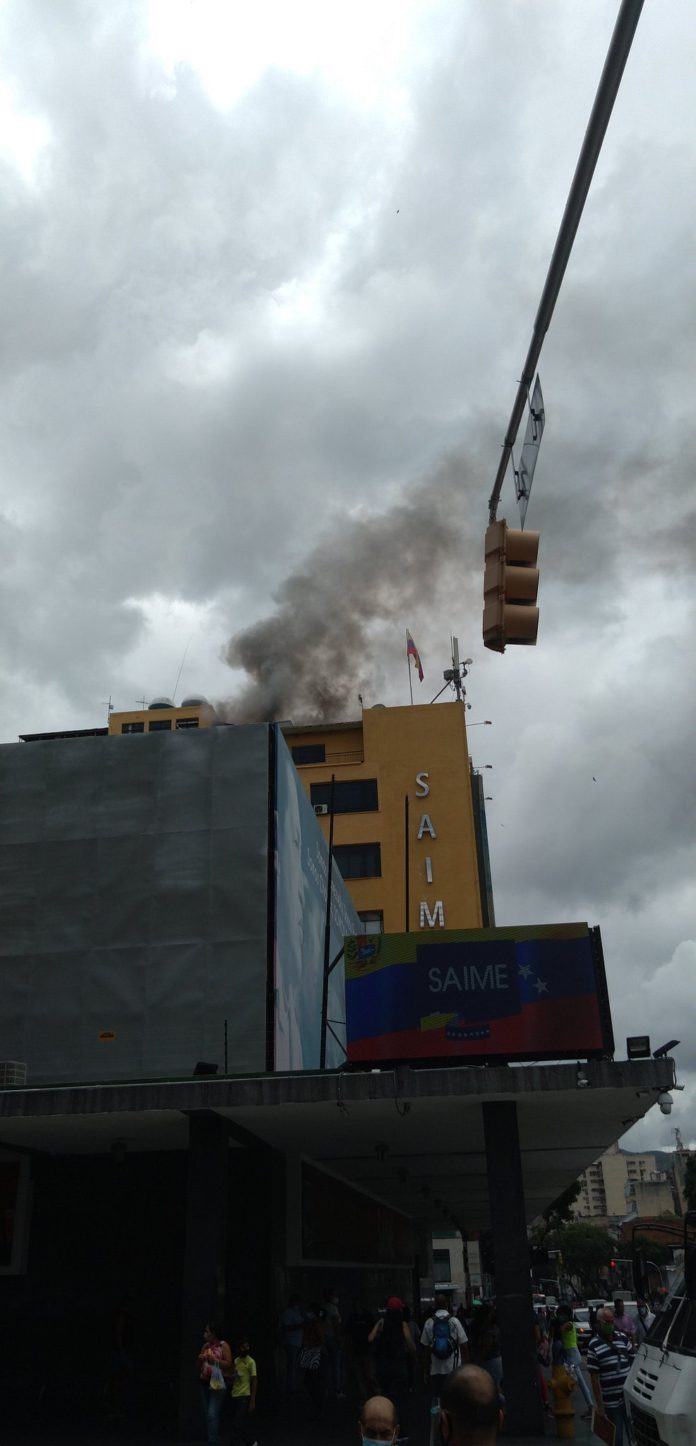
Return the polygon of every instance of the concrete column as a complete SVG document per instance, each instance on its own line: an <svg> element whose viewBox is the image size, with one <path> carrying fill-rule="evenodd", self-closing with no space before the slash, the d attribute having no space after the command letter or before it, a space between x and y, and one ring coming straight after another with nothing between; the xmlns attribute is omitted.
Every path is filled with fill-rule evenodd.
<svg viewBox="0 0 696 1446"><path fill-rule="evenodd" d="M543 1434L543 1409L538 1384L538 1365L532 1327L532 1298L524 1196L516 1104L512 1102L482 1103L490 1211L495 1259L496 1300L501 1337L508 1429L512 1435Z"/></svg>
<svg viewBox="0 0 696 1446"><path fill-rule="evenodd" d="M190 1439L201 1434L203 1424L199 1393L196 1357L201 1345L203 1327L210 1319L225 1329L227 1232L228 1222L229 1173L228 1129L226 1121L213 1113L204 1111L189 1116L189 1141L182 1293L179 1425L182 1437Z"/></svg>

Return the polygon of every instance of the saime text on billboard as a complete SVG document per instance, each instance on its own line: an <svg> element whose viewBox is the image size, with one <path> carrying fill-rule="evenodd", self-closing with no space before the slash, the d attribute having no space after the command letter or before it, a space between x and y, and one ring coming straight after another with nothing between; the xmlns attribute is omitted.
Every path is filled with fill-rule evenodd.
<svg viewBox="0 0 696 1446"><path fill-rule="evenodd" d="M349 1061L411 1060L469 1056L525 1060L608 1053L613 1049L599 930L585 923L441 932L435 940L418 934L352 936L346 939L346 996Z"/></svg>

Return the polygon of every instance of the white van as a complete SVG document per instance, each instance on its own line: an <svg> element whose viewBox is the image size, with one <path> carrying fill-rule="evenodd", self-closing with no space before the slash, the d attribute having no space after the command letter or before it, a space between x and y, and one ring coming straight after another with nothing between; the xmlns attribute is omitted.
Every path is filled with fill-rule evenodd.
<svg viewBox="0 0 696 1446"><path fill-rule="evenodd" d="M683 1277L673 1287L638 1349L623 1390L636 1446L693 1446L696 1439L696 1298L689 1299Z"/></svg>

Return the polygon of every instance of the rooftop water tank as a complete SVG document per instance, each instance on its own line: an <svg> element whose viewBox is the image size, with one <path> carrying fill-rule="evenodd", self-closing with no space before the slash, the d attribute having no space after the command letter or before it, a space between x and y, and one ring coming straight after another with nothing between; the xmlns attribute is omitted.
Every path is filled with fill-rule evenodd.
<svg viewBox="0 0 696 1446"><path fill-rule="evenodd" d="M159 709L170 709L174 707L173 701L169 698L163 696L155 698L148 704L148 711Z"/></svg>

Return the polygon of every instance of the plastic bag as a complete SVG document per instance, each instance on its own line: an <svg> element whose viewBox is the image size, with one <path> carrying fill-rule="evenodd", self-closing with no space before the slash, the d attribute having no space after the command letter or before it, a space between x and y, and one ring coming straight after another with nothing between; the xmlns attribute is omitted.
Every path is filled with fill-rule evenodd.
<svg viewBox="0 0 696 1446"><path fill-rule="evenodd" d="M226 1385L225 1380L219 1365L216 1364L212 1370L210 1378L210 1389L214 1391L224 1390Z"/></svg>

